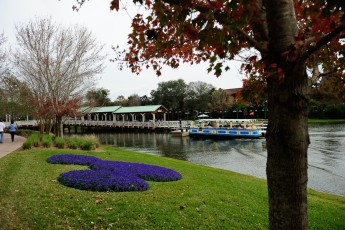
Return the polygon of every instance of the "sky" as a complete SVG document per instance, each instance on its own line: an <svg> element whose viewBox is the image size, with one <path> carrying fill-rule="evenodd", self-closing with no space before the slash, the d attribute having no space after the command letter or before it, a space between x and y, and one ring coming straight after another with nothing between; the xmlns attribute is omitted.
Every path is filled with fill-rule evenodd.
<svg viewBox="0 0 345 230"><path fill-rule="evenodd" d="M127 47L127 37L131 30L130 25L132 19L140 6L128 5L124 5L127 1L122 0L120 7L126 7L127 10L121 9L118 12L109 10L110 0L88 0L78 12L72 10L72 6L77 2L74 0L0 0L0 33L4 33L8 40L7 45L14 46L16 42L15 37L15 25L29 22L36 17L51 17L53 21L64 26L72 26L76 24L86 26L93 34L99 43L104 45L104 52L108 55L105 64L105 68L102 74L97 77L95 88L104 88L109 90L111 100L115 100L119 96L123 96L127 97L134 94L150 96L150 91L158 88L158 83L172 80L183 79L187 84L191 82L200 81L211 84L217 88L228 89L241 87L243 75L239 73L239 63L233 62L230 64L231 70L225 73L218 78L211 73L207 74L208 63L204 63L192 66L185 64L176 69L164 67L161 76L157 77L152 70L145 70L139 75L132 73L129 69L119 70L116 63L107 61L114 57L114 53L110 47L119 45L122 49Z"/></svg>

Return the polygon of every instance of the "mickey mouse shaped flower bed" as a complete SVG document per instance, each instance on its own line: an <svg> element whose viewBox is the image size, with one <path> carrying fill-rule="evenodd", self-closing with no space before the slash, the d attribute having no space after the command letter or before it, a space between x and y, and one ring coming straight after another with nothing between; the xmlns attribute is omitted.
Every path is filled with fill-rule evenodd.
<svg viewBox="0 0 345 230"><path fill-rule="evenodd" d="M68 154L58 154L52 156L47 159L48 162L54 164L73 164L89 166L90 170L76 170L63 173L57 178L59 182L67 186L83 190L98 191L114 191L118 192L123 191L144 191L150 187L145 180L152 181L166 182L171 181L176 181L182 178L181 174L171 169L153 165L129 162L111 161L102 160L98 158L91 156Z"/></svg>

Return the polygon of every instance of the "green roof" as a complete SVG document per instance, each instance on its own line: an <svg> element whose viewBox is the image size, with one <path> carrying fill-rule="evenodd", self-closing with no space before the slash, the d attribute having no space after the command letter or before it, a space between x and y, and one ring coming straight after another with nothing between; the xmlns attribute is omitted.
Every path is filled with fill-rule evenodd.
<svg viewBox="0 0 345 230"><path fill-rule="evenodd" d="M160 105L149 105L145 106L133 106L127 107L115 106L95 107L82 107L77 111L85 114L96 113L114 113L118 114L131 113L137 113L162 112L166 112L167 110L164 106Z"/></svg>
<svg viewBox="0 0 345 230"><path fill-rule="evenodd" d="M82 107L79 111L79 112L86 113L112 113L119 109L120 108L122 107L120 106L107 106L103 107Z"/></svg>
<svg viewBox="0 0 345 230"><path fill-rule="evenodd" d="M167 111L165 107L161 105L148 105L146 106L138 106L122 107L115 111L114 113L118 114L129 113L138 113L155 112L163 112ZM160 110L162 111L159 111Z"/></svg>

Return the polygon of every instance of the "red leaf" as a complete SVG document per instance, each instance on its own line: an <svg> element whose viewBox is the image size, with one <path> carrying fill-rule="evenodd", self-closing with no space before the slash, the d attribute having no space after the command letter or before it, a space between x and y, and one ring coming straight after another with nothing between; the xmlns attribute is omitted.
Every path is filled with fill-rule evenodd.
<svg viewBox="0 0 345 230"><path fill-rule="evenodd" d="M117 12L119 9L119 0L112 0L111 3L110 9L112 10L116 9Z"/></svg>

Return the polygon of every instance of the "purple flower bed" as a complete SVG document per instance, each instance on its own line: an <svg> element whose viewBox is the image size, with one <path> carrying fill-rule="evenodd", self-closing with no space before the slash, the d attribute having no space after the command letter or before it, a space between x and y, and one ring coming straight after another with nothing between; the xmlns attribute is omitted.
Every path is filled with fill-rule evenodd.
<svg viewBox="0 0 345 230"><path fill-rule="evenodd" d="M90 166L94 163L98 161L102 161L99 158L91 156L78 155L72 154L57 154L47 158L47 160L48 162L54 164L68 164L85 165Z"/></svg>
<svg viewBox="0 0 345 230"><path fill-rule="evenodd" d="M76 170L63 173L58 177L58 181L63 184L70 187L77 188L82 190L99 191L118 191L116 192L125 191L143 191L148 189L149 187L146 181L134 176L120 172L116 172L107 170Z"/></svg>
<svg viewBox="0 0 345 230"><path fill-rule="evenodd" d="M176 181L182 178L181 174L173 170L166 168L158 166L151 165L139 163L126 162L116 161L96 161L90 168L94 170L100 170L105 169L113 171L121 171L126 172L139 177L146 180L151 181L165 182L172 181Z"/></svg>
<svg viewBox="0 0 345 230"><path fill-rule="evenodd" d="M181 174L171 169L153 165L129 162L111 161L102 160L98 158L91 156L68 154L58 154L48 158L47 162L54 164L73 164L89 166L91 170L78 170L62 173L58 178L59 182L67 186L84 190L99 191L143 191L148 189L149 187L145 180L165 182L178 180L182 178Z"/></svg>

